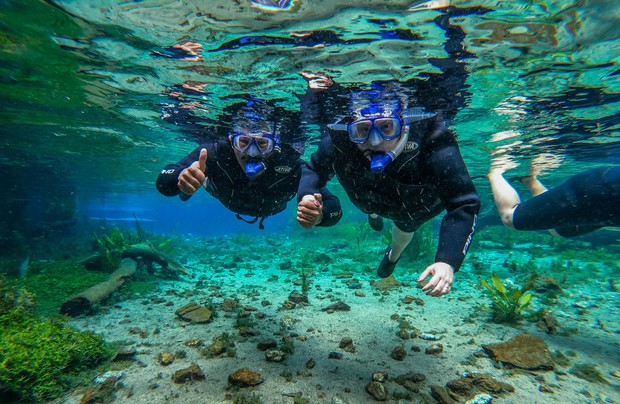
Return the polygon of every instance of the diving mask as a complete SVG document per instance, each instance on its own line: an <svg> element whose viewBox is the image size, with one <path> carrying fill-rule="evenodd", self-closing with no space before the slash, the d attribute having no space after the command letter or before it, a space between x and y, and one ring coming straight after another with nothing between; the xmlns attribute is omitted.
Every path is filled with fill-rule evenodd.
<svg viewBox="0 0 620 404"><path fill-rule="evenodd" d="M348 137L352 142L361 144L367 142L374 129L380 136L383 140L390 141L398 138L401 134L403 124L401 119L397 117L385 117L379 116L379 117L359 119L347 125Z"/></svg>
<svg viewBox="0 0 620 404"><path fill-rule="evenodd" d="M276 144L275 136L271 134L251 134L233 133L230 138L233 148L241 153L246 154L252 157L269 154L273 151Z"/></svg>

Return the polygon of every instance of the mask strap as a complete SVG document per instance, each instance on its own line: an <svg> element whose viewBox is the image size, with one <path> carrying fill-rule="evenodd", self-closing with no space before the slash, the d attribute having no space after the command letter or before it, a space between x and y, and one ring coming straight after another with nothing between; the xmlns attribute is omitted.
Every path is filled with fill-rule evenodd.
<svg viewBox="0 0 620 404"><path fill-rule="evenodd" d="M348 127L348 125L344 124L329 124L327 125L329 129L337 131L347 131Z"/></svg>

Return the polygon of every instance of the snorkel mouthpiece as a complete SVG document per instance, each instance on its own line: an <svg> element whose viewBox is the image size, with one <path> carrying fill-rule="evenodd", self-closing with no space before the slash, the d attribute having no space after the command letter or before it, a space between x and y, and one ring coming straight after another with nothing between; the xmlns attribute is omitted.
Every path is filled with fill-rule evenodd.
<svg viewBox="0 0 620 404"><path fill-rule="evenodd" d="M376 154L371 158L370 167L371 172L377 174L382 173L387 165L393 161L394 157L393 153L389 152L384 154Z"/></svg>
<svg viewBox="0 0 620 404"><path fill-rule="evenodd" d="M266 167L264 163L262 162L247 162L245 168L245 172L246 176L250 179L254 179L256 177L264 171Z"/></svg>

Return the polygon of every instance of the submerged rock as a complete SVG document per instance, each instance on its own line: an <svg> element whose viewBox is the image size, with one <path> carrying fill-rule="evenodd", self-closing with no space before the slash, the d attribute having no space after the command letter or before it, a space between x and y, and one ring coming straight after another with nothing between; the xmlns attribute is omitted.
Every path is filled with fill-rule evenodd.
<svg viewBox="0 0 620 404"><path fill-rule="evenodd" d="M374 287L380 290L381 291L385 291L391 289L397 288L401 286L397 279L393 276L389 276L389 277L378 280L373 283Z"/></svg>
<svg viewBox="0 0 620 404"><path fill-rule="evenodd" d="M286 358L286 353L282 351L275 349L270 349L266 351L265 352L265 357L268 362L283 362Z"/></svg>
<svg viewBox="0 0 620 404"><path fill-rule="evenodd" d="M442 353L444 349L443 345L439 343L436 343L431 345L425 349L425 353L431 355L438 354Z"/></svg>
<svg viewBox="0 0 620 404"><path fill-rule="evenodd" d="M383 383L373 381L366 384L366 390L375 400L380 401L386 401L388 398L388 393L387 389Z"/></svg>
<svg viewBox="0 0 620 404"><path fill-rule="evenodd" d="M199 380L205 380L206 377L199 366L195 364L193 364L187 368L181 369L175 372L173 376L173 382L179 384L184 383L188 381Z"/></svg>
<svg viewBox="0 0 620 404"><path fill-rule="evenodd" d="M269 349L275 349L277 346L277 342L273 339L267 339L262 341L261 341L257 344L257 348L262 351L265 351Z"/></svg>
<svg viewBox="0 0 620 404"><path fill-rule="evenodd" d="M397 376L394 381L408 390L415 393L419 393L419 383L426 380L426 376L423 374L415 372L411 372L406 374Z"/></svg>
<svg viewBox="0 0 620 404"><path fill-rule="evenodd" d="M519 334L508 341L504 343L482 345L482 348L494 359L504 364L528 370L553 370L555 366L551 356L549 348L542 338L526 334Z"/></svg>
<svg viewBox="0 0 620 404"><path fill-rule="evenodd" d="M157 359L158 363L163 366L167 366L173 363L175 359L174 355L169 352L160 352L162 353L158 354Z"/></svg>
<svg viewBox="0 0 620 404"><path fill-rule="evenodd" d="M236 371L228 376L228 382L233 385L241 387L245 387L256 386L264 381L260 373L251 370L247 368L241 368Z"/></svg>
<svg viewBox="0 0 620 404"><path fill-rule="evenodd" d="M339 344L339 348L343 349L344 351L353 353L357 350L356 349L353 345L353 343L352 338L348 337L343 337L340 342Z"/></svg>
<svg viewBox="0 0 620 404"><path fill-rule="evenodd" d="M403 346L399 346L395 348L394 348L392 352L391 353L391 357L396 360L399 361L401 361L405 359L406 355L406 351L404 347Z"/></svg>
<svg viewBox="0 0 620 404"><path fill-rule="evenodd" d="M322 309L322 311L332 312L337 311L350 311L350 306L343 302L343 301L339 301L329 306Z"/></svg>
<svg viewBox="0 0 620 404"><path fill-rule="evenodd" d="M178 309L175 313L178 317L185 321L199 324L206 323L210 321L212 317L212 312L208 308L200 306L200 305L194 302L190 302L190 303Z"/></svg>

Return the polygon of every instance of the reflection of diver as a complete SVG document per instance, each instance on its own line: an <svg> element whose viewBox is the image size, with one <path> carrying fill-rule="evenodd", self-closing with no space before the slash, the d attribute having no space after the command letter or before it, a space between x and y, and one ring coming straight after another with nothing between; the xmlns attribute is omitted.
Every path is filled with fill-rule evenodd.
<svg viewBox="0 0 620 404"><path fill-rule="evenodd" d="M342 39L340 34L332 30L315 30L291 33L289 37L281 36L269 36L265 35L257 36L244 36L224 43L217 48L208 52L214 52L231 49L236 49L248 46L267 46L278 45L298 47L318 47L336 45L350 45L371 43L384 40L418 41L422 39L420 35L409 30L411 29L395 28L360 33L369 37L354 38L352 39ZM435 22L440 26L443 18L447 21L447 18L475 14L484 14L491 10L483 7L474 7L464 8L448 7L442 10L442 14ZM385 20L381 19L369 19L367 22L381 26L386 26ZM450 26L450 29L460 30L460 28L455 26ZM462 58L464 55L454 55ZM447 29L447 26L442 28Z"/></svg>
<svg viewBox="0 0 620 404"><path fill-rule="evenodd" d="M227 140L222 139L203 144L177 163L168 165L160 174L157 180L157 188L163 194L169 196L181 195L181 199L186 200L202 186L230 210L237 213L237 218L244 220L241 215L253 216L252 224L260 219L259 225L260 229L265 218L283 211L289 200L295 196L300 178L300 152L290 145L282 142L280 132L287 129L275 122L273 109L265 104L256 100L252 100L235 114L232 127ZM341 216L340 200L323 187L323 200L305 213L314 225L327 226L335 224Z"/></svg>
<svg viewBox="0 0 620 404"><path fill-rule="evenodd" d="M208 114L209 112L206 102L207 96L205 91L206 83L202 83L193 81L189 81L184 83L173 86L166 91L164 95L169 99L162 104L161 119L178 127L179 131L183 132L187 136L199 142L204 141L207 134L205 124L209 122L207 118L197 114L200 113Z"/></svg>

